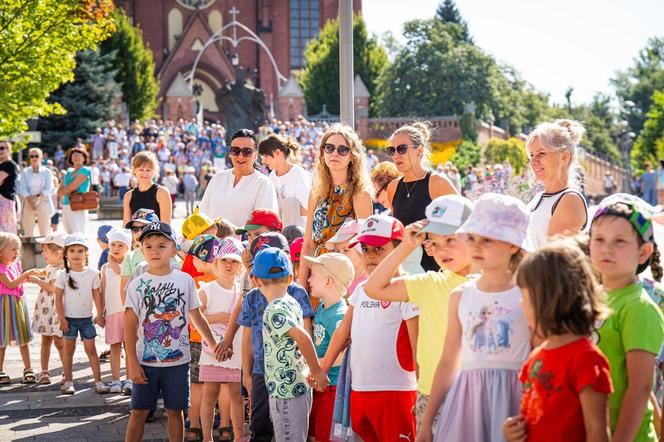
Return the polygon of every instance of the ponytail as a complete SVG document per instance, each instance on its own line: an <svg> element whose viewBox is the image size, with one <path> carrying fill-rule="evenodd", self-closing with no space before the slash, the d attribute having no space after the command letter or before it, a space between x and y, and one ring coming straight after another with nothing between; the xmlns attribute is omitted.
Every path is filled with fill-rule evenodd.
<svg viewBox="0 0 664 442"><path fill-rule="evenodd" d="M78 289L77 288L77 284L73 279L70 274L69 261L68 263L67 253L68 247L65 247L64 250L63 257L64 267L67 277L67 283L70 288L74 290Z"/></svg>
<svg viewBox="0 0 664 442"><path fill-rule="evenodd" d="M261 155L266 155L273 156L275 150L281 151L284 155L288 163L293 164L300 162L297 155L300 149L299 145L292 137L283 137L277 134L271 134L258 144L258 153Z"/></svg>
<svg viewBox="0 0 664 442"><path fill-rule="evenodd" d="M651 272L653 277L657 282L661 282L662 277L664 272L660 261L661 255L660 257L660 252L657 246L657 244L653 243L654 247L654 250L651 256L650 262Z"/></svg>

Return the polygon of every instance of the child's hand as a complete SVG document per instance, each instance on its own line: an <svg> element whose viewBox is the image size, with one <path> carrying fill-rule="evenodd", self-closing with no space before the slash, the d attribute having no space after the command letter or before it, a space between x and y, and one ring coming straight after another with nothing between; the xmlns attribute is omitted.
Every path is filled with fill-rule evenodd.
<svg viewBox="0 0 664 442"><path fill-rule="evenodd" d="M103 315L97 315L94 320L93 322L100 326L101 328L105 327L105 319Z"/></svg>
<svg viewBox="0 0 664 442"><path fill-rule="evenodd" d="M426 238L426 234L418 232L429 223L426 219L409 224L405 229L405 233L404 238L402 243L408 247L414 249L419 246L423 244Z"/></svg>
<svg viewBox="0 0 664 442"><path fill-rule="evenodd" d="M60 321L60 327L61 331L65 332L65 333L69 332L69 327L68 322L66 319L62 318Z"/></svg>
<svg viewBox="0 0 664 442"><path fill-rule="evenodd" d="M247 373L243 371L242 374L242 383L248 394L248 397L251 398L252 386L252 378L251 373Z"/></svg>
<svg viewBox="0 0 664 442"><path fill-rule="evenodd" d="M214 347L214 356L217 361L221 361L225 360L224 358L227 347L224 340L222 339L221 341L217 342L215 346Z"/></svg>
<svg viewBox="0 0 664 442"><path fill-rule="evenodd" d="M310 375L312 387L321 392L324 392L329 385L330 381L325 372L321 369L316 371L312 371Z"/></svg>
<svg viewBox="0 0 664 442"><path fill-rule="evenodd" d="M233 354L232 340L228 340L222 339L218 346L220 346L222 358L221 361L225 361L231 358Z"/></svg>
<svg viewBox="0 0 664 442"><path fill-rule="evenodd" d="M147 384L148 382L147 377L146 377L143 369L138 362L132 362L127 365L129 376L134 384Z"/></svg>
<svg viewBox="0 0 664 442"><path fill-rule="evenodd" d="M36 283L41 282L41 279L37 276L36 276L32 275L34 276L29 276L27 279L28 282L38 284Z"/></svg>
<svg viewBox="0 0 664 442"><path fill-rule="evenodd" d="M508 442L518 442L525 441L527 436L526 429L526 425L524 420L522 416L518 415L519 416L509 417L505 420L503 427L503 433Z"/></svg>

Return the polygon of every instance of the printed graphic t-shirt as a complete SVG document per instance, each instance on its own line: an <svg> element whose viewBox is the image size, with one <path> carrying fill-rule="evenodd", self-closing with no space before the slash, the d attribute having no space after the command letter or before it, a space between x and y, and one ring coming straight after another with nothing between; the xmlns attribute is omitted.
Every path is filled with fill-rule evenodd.
<svg viewBox="0 0 664 442"><path fill-rule="evenodd" d="M364 290L365 283L361 283L349 299L350 305L354 307L351 331L352 348L351 355L352 389L356 391L415 391L417 387L412 350L405 321L418 316L420 310L413 304L401 302L377 301L368 297Z"/></svg>
<svg viewBox="0 0 664 442"><path fill-rule="evenodd" d="M134 279L128 284L125 307L132 309L139 319L137 350L139 364L157 367L164 367L181 365L190 362L190 352L189 335L187 327L189 311L197 308L201 305L196 291L193 279L188 275L178 270L173 270L169 275L159 276L146 272Z"/></svg>
<svg viewBox="0 0 664 442"><path fill-rule="evenodd" d="M657 355L660 349L664 335L664 318L659 308L649 297L643 288L642 284L638 283L613 291L607 292L607 304L612 312L598 330L598 340L597 345L607 358L611 368L611 375L614 391L610 398L611 432L615 430L622 402L628 383L626 361L627 352L634 350L641 350ZM656 435L652 419L653 407L649 402L635 440L640 441L656 440Z"/></svg>
<svg viewBox="0 0 664 442"><path fill-rule="evenodd" d="M341 300L328 308L321 304L316 313L313 323L313 338L315 350L319 359L324 357L329 345L332 336L334 332L338 327L344 316L348 308L345 302ZM334 366L330 368L328 375L330 382L330 386L336 386L341 366Z"/></svg>
<svg viewBox="0 0 664 442"><path fill-rule="evenodd" d="M596 346L587 338L582 338L568 344L554 349L535 348L521 369L520 380L524 384L521 405L521 413L527 424L528 441L575 442L582 442L586 440L585 426L579 398L579 394L585 387L591 387L594 391L607 394L612 393L612 388L608 361Z"/></svg>
<svg viewBox="0 0 664 442"><path fill-rule="evenodd" d="M302 309L296 300L289 295L271 301L265 309L263 317L263 333L265 365L265 381L268 394L272 397L283 399L288 399L301 396L308 391L308 385L306 380L309 370L303 356L294 339L288 335L288 331L297 326L304 327Z"/></svg>

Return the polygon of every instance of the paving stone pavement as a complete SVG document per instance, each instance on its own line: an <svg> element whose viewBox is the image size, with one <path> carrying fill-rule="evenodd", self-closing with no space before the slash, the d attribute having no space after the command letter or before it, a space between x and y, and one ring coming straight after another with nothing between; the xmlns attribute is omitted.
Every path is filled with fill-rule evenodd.
<svg viewBox="0 0 664 442"><path fill-rule="evenodd" d="M12 385L0 387L0 441L46 441L89 442L123 441L128 420L130 400L128 396L113 394L98 395L94 390L94 380L82 344L79 339L74 357L74 376L76 391L75 395L63 395L60 391L62 368L57 351L52 347L50 363L52 385L24 385L20 383L23 366L17 346L7 348L4 369L12 379ZM163 414L163 404L161 400L153 423L146 423L144 441L167 441L166 418ZM35 335L29 347L33 369L37 374L40 370L40 335ZM99 221L92 215L86 226L86 236L92 241L96 236L97 228L103 224L120 225L121 221ZM33 284L25 284L25 295L31 316L38 294L38 287ZM173 225L179 232L185 215L183 204L178 204ZM96 345L98 353L106 349L103 329L97 327ZM111 380L110 362L101 362L102 378L106 383ZM96 244L90 249L90 262L96 265L101 250Z"/></svg>

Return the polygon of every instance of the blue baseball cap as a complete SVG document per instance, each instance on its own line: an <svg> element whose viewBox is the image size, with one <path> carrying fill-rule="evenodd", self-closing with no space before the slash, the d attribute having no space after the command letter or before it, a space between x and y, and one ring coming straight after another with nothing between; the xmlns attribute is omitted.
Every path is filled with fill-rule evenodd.
<svg viewBox="0 0 664 442"><path fill-rule="evenodd" d="M104 243L108 243L108 239L107 236L110 231L113 227L110 225L103 225L98 228L97 233L97 239Z"/></svg>
<svg viewBox="0 0 664 442"><path fill-rule="evenodd" d="M254 258L251 273L252 276L262 279L275 279L290 276L293 272L292 265L286 252L276 247L266 247L258 252Z"/></svg>

